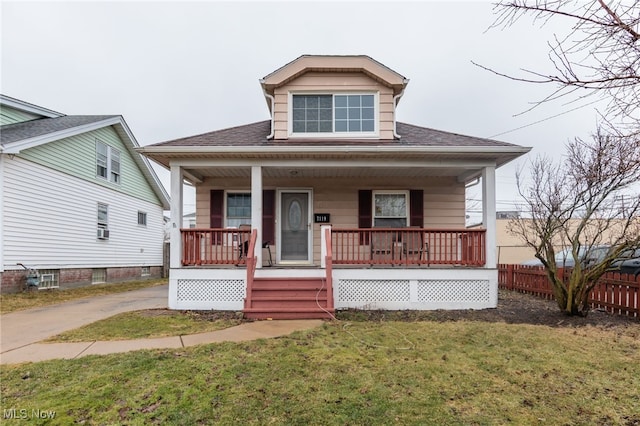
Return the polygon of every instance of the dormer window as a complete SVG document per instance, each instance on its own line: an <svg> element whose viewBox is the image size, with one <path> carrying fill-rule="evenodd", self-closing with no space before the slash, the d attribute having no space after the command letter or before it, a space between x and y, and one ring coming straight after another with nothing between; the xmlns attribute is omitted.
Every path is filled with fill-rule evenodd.
<svg viewBox="0 0 640 426"><path fill-rule="evenodd" d="M347 134L351 136L355 133L361 136L371 136L376 134L376 94L293 94L291 103L292 107L292 133L300 135L337 134Z"/></svg>

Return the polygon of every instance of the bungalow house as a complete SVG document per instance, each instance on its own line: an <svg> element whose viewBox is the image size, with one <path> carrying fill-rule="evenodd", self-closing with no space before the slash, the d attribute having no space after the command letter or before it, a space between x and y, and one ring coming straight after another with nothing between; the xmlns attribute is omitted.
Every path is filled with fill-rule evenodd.
<svg viewBox="0 0 640 426"><path fill-rule="evenodd" d="M168 196L146 158L136 152L137 142L122 116L114 115L95 116L67 115L0 94L0 242L0 290L4 292L18 291L24 287L27 267L37 272L30 281L31 288L63 287L161 276L164 227L163 210L169 208Z"/></svg>
<svg viewBox="0 0 640 426"><path fill-rule="evenodd" d="M248 318L294 318L329 317L334 309L479 309L497 306L495 169L528 152L530 148L396 122L396 109L409 80L368 56L317 56L303 55L259 80L272 119L138 148L140 152L171 170L171 251L169 307L175 309L242 310ZM484 229L465 229L465 185L482 177ZM182 228L182 184L186 179L196 189L196 228Z"/></svg>

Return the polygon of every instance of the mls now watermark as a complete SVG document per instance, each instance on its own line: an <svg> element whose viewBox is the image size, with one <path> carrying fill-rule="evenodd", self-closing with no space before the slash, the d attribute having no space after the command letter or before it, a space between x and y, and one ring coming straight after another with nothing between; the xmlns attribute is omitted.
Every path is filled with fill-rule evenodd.
<svg viewBox="0 0 640 426"><path fill-rule="evenodd" d="M3 419L23 419L25 420L30 419L54 419L56 416L56 411L51 410L33 409L25 409L11 408L9 409L3 409Z"/></svg>

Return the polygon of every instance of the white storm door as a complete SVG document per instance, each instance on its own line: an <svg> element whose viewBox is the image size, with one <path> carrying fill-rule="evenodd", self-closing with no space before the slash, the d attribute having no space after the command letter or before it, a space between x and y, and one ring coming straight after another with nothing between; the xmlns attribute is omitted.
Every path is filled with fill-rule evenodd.
<svg viewBox="0 0 640 426"><path fill-rule="evenodd" d="M280 235L278 247L279 249L279 261L287 263L308 263L312 261L312 241L311 210L310 206L311 194L311 190L280 190L279 217L279 229Z"/></svg>

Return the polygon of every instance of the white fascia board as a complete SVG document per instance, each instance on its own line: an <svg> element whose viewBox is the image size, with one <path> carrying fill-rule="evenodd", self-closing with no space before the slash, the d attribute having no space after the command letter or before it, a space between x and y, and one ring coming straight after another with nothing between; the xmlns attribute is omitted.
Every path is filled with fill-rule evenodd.
<svg viewBox="0 0 640 426"><path fill-rule="evenodd" d="M294 160L281 160L277 159L257 160L227 159L173 159L168 163L172 166L178 166L188 168L214 167L241 168L256 166L272 167L315 168L338 168L355 167L378 168L395 168L399 167L408 168L422 168L426 167L435 168L449 168L453 167L468 168L479 168L491 166L495 166L495 161L491 159L484 160L464 161L445 161L437 160L429 161L401 160L378 160L364 159L360 160L356 159L352 160L302 160L298 159Z"/></svg>
<svg viewBox="0 0 640 426"><path fill-rule="evenodd" d="M249 154L298 153L307 154L316 153L392 153L405 154L409 153L457 154L524 154L530 151L531 147L511 146L488 147L480 146L471 147L461 146L443 147L421 146L365 146L348 145L344 146L266 146L262 147L248 146L228 146L212 147L192 146L180 147L166 146L151 146L137 148L138 152L149 154L220 154L224 153Z"/></svg>
<svg viewBox="0 0 640 426"><path fill-rule="evenodd" d="M95 122L75 127L30 138L14 142L4 147L3 152L9 154L16 154L25 149L31 148L51 142L102 128L108 126L121 123L121 117L117 116Z"/></svg>
<svg viewBox="0 0 640 426"><path fill-rule="evenodd" d="M62 117L66 114L61 113L23 101L0 94L0 104L26 112L35 114L50 118Z"/></svg>

